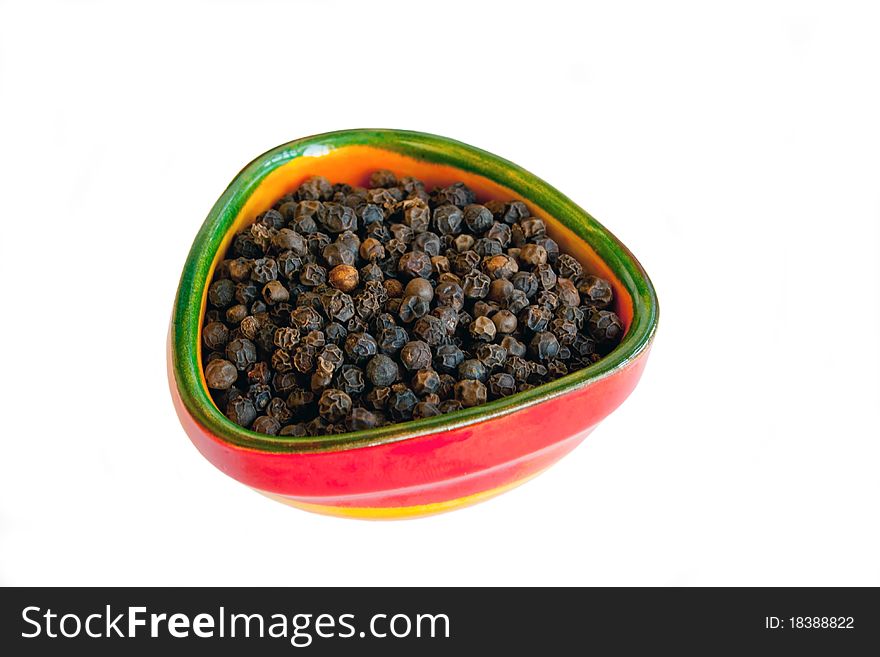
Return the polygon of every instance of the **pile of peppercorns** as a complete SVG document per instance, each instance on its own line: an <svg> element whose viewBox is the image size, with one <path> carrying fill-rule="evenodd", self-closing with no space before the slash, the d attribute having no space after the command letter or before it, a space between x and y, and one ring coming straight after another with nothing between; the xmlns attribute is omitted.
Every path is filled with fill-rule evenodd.
<svg viewBox="0 0 880 657"><path fill-rule="evenodd" d="M295 436L318 436L373 428L381 425L447 413L520 392L592 364L618 344L624 332L620 319L610 308L614 297L608 281L590 274L547 235L544 220L532 216L524 202L490 200L481 205L467 185L457 183L428 192L421 181L382 170L371 175L369 189L329 183L324 177L312 177L257 218L254 224L235 236L227 259L219 263L208 291L208 307L202 332L205 380L217 405L234 422L262 433Z"/></svg>

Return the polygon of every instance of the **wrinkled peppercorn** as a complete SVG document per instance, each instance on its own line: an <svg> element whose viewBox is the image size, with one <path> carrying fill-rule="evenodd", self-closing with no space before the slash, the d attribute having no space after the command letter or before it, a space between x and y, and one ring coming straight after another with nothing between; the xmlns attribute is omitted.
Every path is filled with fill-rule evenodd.
<svg viewBox="0 0 880 657"><path fill-rule="evenodd" d="M426 342L419 340L415 340L407 343L403 346L400 352L400 359L406 369L412 371L429 367L432 361L432 353L430 347Z"/></svg>
<svg viewBox="0 0 880 657"><path fill-rule="evenodd" d="M498 398L510 395L516 393L516 382L514 378L511 374L504 372L499 372L489 377L488 384L488 388L489 392L493 398Z"/></svg>
<svg viewBox="0 0 880 657"><path fill-rule="evenodd" d="M202 332L203 342L210 349L219 349L224 348L229 338L229 330L226 325L219 321L213 321L205 325Z"/></svg>
<svg viewBox="0 0 880 657"><path fill-rule="evenodd" d="M473 407L487 402L487 391L486 387L481 381L470 379L461 381L455 384L454 389L455 399L461 403L463 407Z"/></svg>
<svg viewBox="0 0 880 657"><path fill-rule="evenodd" d="M623 334L623 326L621 320L614 312L606 310L600 310L592 312L588 323L591 336L600 344L606 347L616 345L620 340Z"/></svg>
<svg viewBox="0 0 880 657"><path fill-rule="evenodd" d="M318 410L321 416L328 421L333 422L344 420L352 406L351 397L339 389L327 389L322 393L318 403Z"/></svg>
<svg viewBox="0 0 880 657"><path fill-rule="evenodd" d="M440 379L438 374L435 370L428 368L418 370L413 376L411 383L412 388L417 395L422 396L435 393L440 388Z"/></svg>
<svg viewBox="0 0 880 657"><path fill-rule="evenodd" d="M205 376L207 384L210 388L218 390L228 390L235 382L238 377L238 370L233 363L225 359L219 358L208 363L205 368Z"/></svg>
<svg viewBox="0 0 880 657"><path fill-rule="evenodd" d="M385 403L385 407L393 419L397 421L411 419L414 406L418 403L418 399L414 392L406 386L402 384L394 384L391 388Z"/></svg>

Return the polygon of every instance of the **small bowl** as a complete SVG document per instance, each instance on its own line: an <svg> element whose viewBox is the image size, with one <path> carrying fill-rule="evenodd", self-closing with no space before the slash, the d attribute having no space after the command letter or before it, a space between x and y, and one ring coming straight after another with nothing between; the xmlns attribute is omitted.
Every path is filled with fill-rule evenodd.
<svg viewBox="0 0 880 657"><path fill-rule="evenodd" d="M631 393L643 372L658 320L657 296L647 274L626 247L592 217L553 187L511 162L471 146L435 135L399 130L348 130L302 138L272 149L245 166L214 205L194 241L183 270L175 302L168 340L168 374L173 401L183 427L199 451L224 473L277 500L314 512L357 518L402 518L446 511L481 501L510 489L537 475L574 448ZM309 176L322 175L332 181L364 186L371 172L380 168L422 179L429 188L462 180L482 199L522 199L547 223L548 234L592 272L611 281L615 294L615 308L627 331L621 343L606 357L589 367L524 392L464 410L370 430L323 437L284 437L259 434L234 424L213 404L202 373L200 329L205 312L208 285L234 234Z"/></svg>

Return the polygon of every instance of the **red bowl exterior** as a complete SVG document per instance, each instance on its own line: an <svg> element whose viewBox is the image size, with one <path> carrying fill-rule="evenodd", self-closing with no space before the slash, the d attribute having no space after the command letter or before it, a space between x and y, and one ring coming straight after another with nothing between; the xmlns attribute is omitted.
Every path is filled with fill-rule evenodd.
<svg viewBox="0 0 880 657"><path fill-rule="evenodd" d="M181 402L170 368L172 394L180 421L195 446L207 459L226 474L262 492L281 496L292 502L318 507L327 512L353 510L352 515L374 515L360 512L365 509L384 510L395 508L411 511L402 515L418 515L432 512L434 506L466 500L487 491L503 490L540 472L573 449L631 393L641 376L649 349L623 368L580 388L526 408L466 426L373 446L315 453L274 453L234 446L213 436L190 415Z"/></svg>

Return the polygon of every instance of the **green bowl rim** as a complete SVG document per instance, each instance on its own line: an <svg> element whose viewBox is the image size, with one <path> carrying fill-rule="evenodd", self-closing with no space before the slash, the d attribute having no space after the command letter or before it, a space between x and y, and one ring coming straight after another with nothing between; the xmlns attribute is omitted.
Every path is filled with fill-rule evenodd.
<svg viewBox="0 0 880 657"><path fill-rule="evenodd" d="M196 236L185 263L175 300L170 340L174 376L181 401L195 420L218 439L239 447L274 453L303 453L333 451L383 444L464 426L513 412L589 385L626 367L647 349L655 333L659 314L657 296L649 277L631 252L593 217L552 186L512 162L475 147L448 138L420 132L389 129L352 129L319 134L288 142L257 157L236 176L212 208ZM535 388L468 409L374 429L320 437L271 436L242 428L220 412L202 384L198 351L203 296L214 255L246 200L270 172L297 157L326 154L329 150L354 145L375 147L437 164L446 164L483 176L512 189L527 202L534 203L588 242L602 260L610 267L633 299L633 322L621 343L608 355L591 366Z"/></svg>

